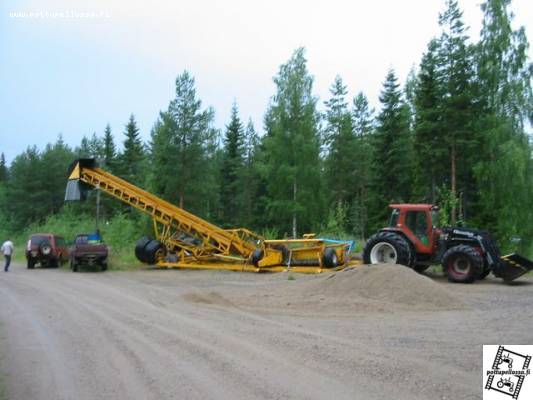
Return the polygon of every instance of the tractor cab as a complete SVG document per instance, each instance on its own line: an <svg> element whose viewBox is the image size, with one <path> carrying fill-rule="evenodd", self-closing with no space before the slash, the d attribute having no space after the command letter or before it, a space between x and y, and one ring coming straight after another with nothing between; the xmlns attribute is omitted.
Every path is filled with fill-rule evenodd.
<svg viewBox="0 0 533 400"><path fill-rule="evenodd" d="M433 254L436 248L438 239L440 235L440 231L438 228L438 215L439 211L438 207L430 204L392 204L388 206L392 209L392 211L388 230L400 232L408 238L415 248L416 253L423 254Z"/></svg>

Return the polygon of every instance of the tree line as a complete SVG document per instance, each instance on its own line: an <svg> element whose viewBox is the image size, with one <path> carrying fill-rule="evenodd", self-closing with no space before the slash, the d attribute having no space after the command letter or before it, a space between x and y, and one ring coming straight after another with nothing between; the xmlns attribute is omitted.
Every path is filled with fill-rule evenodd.
<svg viewBox="0 0 533 400"><path fill-rule="evenodd" d="M528 58L528 42L523 28L513 29L509 0L487 0L482 4L483 22L479 42L471 42L457 0L446 0L438 21L442 33L430 41L418 65L403 85L392 68L386 74L379 98L379 110L372 109L365 94L360 92L352 99L347 98L348 88L337 75L322 106L313 92L314 79L308 69L304 48L298 48L273 77L276 88L265 113L261 135L250 119L247 123L240 115L237 101L232 104L230 120L222 131L214 127L214 109L204 106L196 90L194 77L186 70L175 81L175 96L154 122L148 143L143 143L134 115L126 123L120 152L110 126L106 126L103 134L83 138L78 147L70 148L61 137L41 150L31 146L7 167L3 154L0 160L0 220L4 229L19 231L32 222L62 211L66 172L69 164L78 157L96 157L107 170L225 228L242 226L279 236L296 236L309 232L365 238L387 222L387 205L396 202L427 202L440 205L442 224L468 225L493 231L504 248L511 248L512 237L521 237L523 247L531 246L533 235L533 171L532 144L526 128L533 122L532 65ZM139 217L110 198L103 201L104 218L128 212L133 219ZM93 213L93 203L79 207L80 212Z"/></svg>

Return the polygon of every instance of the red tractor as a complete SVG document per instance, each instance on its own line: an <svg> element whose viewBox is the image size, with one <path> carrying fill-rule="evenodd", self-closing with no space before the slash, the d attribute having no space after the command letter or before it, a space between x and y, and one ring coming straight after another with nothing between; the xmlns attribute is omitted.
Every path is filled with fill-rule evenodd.
<svg viewBox="0 0 533 400"><path fill-rule="evenodd" d="M366 264L378 264L382 263L403 264L419 272L423 271L433 264L442 264L444 272L450 281L455 282L470 283L477 279L484 279L491 271L496 276L502 278L506 281L511 281L533 269L533 262L517 254L512 254L502 257L496 244L488 232L459 227L438 228L438 207L430 204L391 204L392 211L389 226L382 229L368 239L363 252L363 259Z"/></svg>

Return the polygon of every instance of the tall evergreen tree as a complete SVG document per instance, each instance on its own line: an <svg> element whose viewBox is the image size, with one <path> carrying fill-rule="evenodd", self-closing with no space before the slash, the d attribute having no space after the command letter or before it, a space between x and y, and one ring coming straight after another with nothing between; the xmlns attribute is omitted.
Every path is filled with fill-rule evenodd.
<svg viewBox="0 0 533 400"><path fill-rule="evenodd" d="M474 180L471 167L477 155L475 151L476 131L473 122L475 118L474 95L472 84L473 76L473 48L468 45L467 28L462 21L462 13L456 0L446 0L446 10L439 15L439 23L442 29L442 34L440 38L440 65L444 88L441 112L443 120L442 125L444 134L443 138L448 146L449 152L450 178L450 194L453 199L463 198L462 207L467 207L475 193L475 189L472 184ZM450 212L452 225L457 221L457 209L453 200Z"/></svg>
<svg viewBox="0 0 533 400"><path fill-rule="evenodd" d="M374 140L374 162L373 193L376 197L374 204L374 224L378 226L383 224L387 210L387 205L391 202L404 202L409 200L411 194L412 174L411 166L412 160L412 140L409 129L409 114L407 107L402 98L402 93L395 74L392 69L388 72L380 98L382 109L377 118L378 124Z"/></svg>
<svg viewBox="0 0 533 400"><path fill-rule="evenodd" d="M416 165L416 193L418 197L437 205L437 190L449 182L448 165L449 153L443 130L442 103L444 96L439 68L439 44L437 40L431 40L420 64L420 69L414 91L414 107L415 117L414 130L415 140L414 145Z"/></svg>
<svg viewBox="0 0 533 400"><path fill-rule="evenodd" d="M217 132L212 126L215 112L210 108L202 109L202 103L197 97L194 78L185 70L176 80L176 96L170 103L167 111L161 112L159 120L152 130L151 152L152 158L150 186L159 194L169 201L187 209L203 217L213 218L216 209L218 188L216 178L216 138Z"/></svg>
<svg viewBox="0 0 533 400"><path fill-rule="evenodd" d="M220 175L221 179L220 196L220 201L222 217L222 221L229 226L241 225L242 205L243 201L242 197L243 189L239 178L243 172L244 162L244 134L243 125L238 114L238 109L235 101L232 107L230 121L226 128Z"/></svg>
<svg viewBox="0 0 533 400"><path fill-rule="evenodd" d="M103 143L102 139L97 136L94 132L89 141L89 149L91 157L101 160L103 156Z"/></svg>
<svg viewBox="0 0 533 400"><path fill-rule="evenodd" d="M91 148L89 139L84 135L81 140L80 145L76 148L76 152L79 158L88 158L92 157L91 152Z"/></svg>
<svg viewBox="0 0 533 400"><path fill-rule="evenodd" d="M124 133L125 139L123 143L124 147L123 151L119 156L117 162L117 168L121 177L130 182L136 184L140 184L143 180L146 172L143 170L145 153L144 152L144 147L140 137L140 133L133 114L131 114L128 122L125 127L126 129Z"/></svg>
<svg viewBox="0 0 533 400"><path fill-rule="evenodd" d="M242 204L242 225L248 228L257 227L263 221L258 221L257 216L262 214L258 212L259 192L261 186L261 178L257 167L258 163L259 139L251 119L250 118L245 129L244 140L244 167L240 179L240 183L243 189Z"/></svg>
<svg viewBox="0 0 533 400"><path fill-rule="evenodd" d="M104 131L103 143L102 156L102 160L107 169L113 170L114 162L115 164L117 154L116 147L112 133L111 128L109 124L107 124Z"/></svg>
<svg viewBox="0 0 533 400"><path fill-rule="evenodd" d="M316 108L316 99L312 93L313 78L309 75L304 48L298 48L287 63L283 64L274 80L278 92L273 96L265 119L267 135L265 139L265 173L267 184L269 217L271 223L287 232L292 232L293 236L317 226L321 218L320 161L320 141L317 125L319 117Z"/></svg>
<svg viewBox="0 0 533 400"><path fill-rule="evenodd" d="M8 169L7 167L4 153L2 152L0 155L0 184L6 182L8 177Z"/></svg>
<svg viewBox="0 0 533 400"><path fill-rule="evenodd" d="M326 110L325 142L328 146L328 152L325 161L325 175L326 179L325 186L328 190L328 200L330 210L337 210L341 207L350 214L350 207L355 199L357 177L356 173L358 160L354 158L356 139L354 134L351 114L346 100L347 90L340 76L337 76L330 90L331 98L325 102ZM345 231L353 228L348 221L336 221L337 229Z"/></svg>
<svg viewBox="0 0 533 400"><path fill-rule="evenodd" d="M355 188L356 196L352 205L351 214L351 219L353 222L353 231L360 237L366 238L368 232L369 214L369 205L371 197L370 188L370 184L372 181L372 167L373 153L372 143L374 128L374 121L373 110L370 109L367 97L360 91L353 100L352 116L355 136L355 147L352 156L356 162L354 169L354 176L356 177Z"/></svg>

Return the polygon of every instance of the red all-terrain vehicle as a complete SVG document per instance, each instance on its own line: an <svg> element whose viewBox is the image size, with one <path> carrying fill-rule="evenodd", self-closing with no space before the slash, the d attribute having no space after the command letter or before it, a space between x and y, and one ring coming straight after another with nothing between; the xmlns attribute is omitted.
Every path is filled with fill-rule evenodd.
<svg viewBox="0 0 533 400"><path fill-rule="evenodd" d="M391 204L392 211L389 226L382 229L368 239L363 252L363 259L366 264L393 263L402 264L421 272L433 264L442 264L444 272L450 281L457 282L470 283L477 279L484 279L491 271L496 276L502 278L506 281L511 281L533 269L533 262L515 253L507 255L502 257L496 244L489 232L460 227L452 227L438 228L438 207L430 204Z"/></svg>

